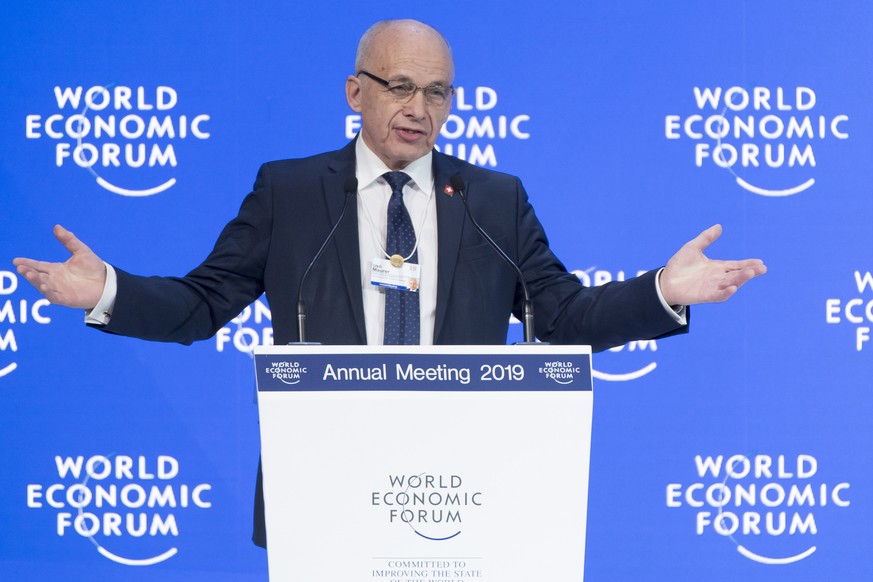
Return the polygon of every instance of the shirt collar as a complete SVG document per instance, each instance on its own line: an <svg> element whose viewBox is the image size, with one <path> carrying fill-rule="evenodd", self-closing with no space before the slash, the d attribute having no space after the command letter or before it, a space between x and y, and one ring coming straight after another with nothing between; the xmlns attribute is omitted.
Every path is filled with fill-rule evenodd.
<svg viewBox="0 0 873 582"><path fill-rule="evenodd" d="M387 172L391 171L377 155L365 144L363 139L359 136L355 144L356 160L356 176L361 190L369 186ZM433 167L432 162L433 152L429 151L426 155L412 162L401 170L410 176L415 186L413 190L429 196L433 189Z"/></svg>

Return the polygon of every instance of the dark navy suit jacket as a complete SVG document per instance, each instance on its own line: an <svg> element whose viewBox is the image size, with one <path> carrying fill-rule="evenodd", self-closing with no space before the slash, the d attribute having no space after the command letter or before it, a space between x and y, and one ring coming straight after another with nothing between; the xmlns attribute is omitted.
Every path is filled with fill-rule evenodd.
<svg viewBox="0 0 873 582"><path fill-rule="evenodd" d="M630 280L587 289L552 254L545 234L517 177L486 170L435 151L433 155L438 237L438 276L434 344L505 344L510 312L521 318L521 291L514 271L503 262L472 227L459 197L443 193L453 173L462 176L473 216L520 267L529 286L534 305L537 338L557 344L589 344L596 352L637 339L648 339L687 331L665 312L655 292L655 270ZM118 295L110 322L103 331L153 340L186 343L210 337L265 291L271 310L275 345L297 341L296 301L301 276L343 210L345 180L355 175L355 142L340 150L303 159L270 162L261 167L252 192L245 198L238 215L224 229L211 253L202 264L182 278L138 277L118 269ZM304 297L307 305L308 340L337 345L366 344L356 205L351 202L345 219L307 281ZM254 541L266 545L259 478Z"/></svg>

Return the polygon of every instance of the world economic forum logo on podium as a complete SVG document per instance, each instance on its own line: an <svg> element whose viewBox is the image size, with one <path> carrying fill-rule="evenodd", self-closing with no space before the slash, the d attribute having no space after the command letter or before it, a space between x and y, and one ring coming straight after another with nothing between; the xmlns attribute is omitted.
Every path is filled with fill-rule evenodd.
<svg viewBox="0 0 873 582"><path fill-rule="evenodd" d="M583 371L576 363L569 361L546 361L539 367L538 372L545 378L553 381L558 384L565 385L573 383L578 375Z"/></svg>
<svg viewBox="0 0 873 582"><path fill-rule="evenodd" d="M25 135L28 140L48 139L54 141L54 163L59 168L72 165L87 170L104 190L123 196L146 197L166 191L177 182L173 174L178 164L177 148L185 141L209 139L208 123L210 115L178 113L179 95L175 88L167 86L146 87L107 85L103 86L55 86L53 92L56 111L47 115L27 114L25 121Z"/></svg>
<svg viewBox="0 0 873 582"><path fill-rule="evenodd" d="M429 473L405 474L397 474L387 475L388 488L371 492L370 506L382 508L387 523L407 528L416 536L430 541L439 542L450 540L460 535L462 523L469 514L483 505L483 493L467 487L462 476L455 474L433 474Z"/></svg>
<svg viewBox="0 0 873 582"><path fill-rule="evenodd" d="M264 373L269 377L288 385L294 385L299 383L307 373L308 369L298 362L290 362L276 358L275 360L270 362L268 366L264 369Z"/></svg>

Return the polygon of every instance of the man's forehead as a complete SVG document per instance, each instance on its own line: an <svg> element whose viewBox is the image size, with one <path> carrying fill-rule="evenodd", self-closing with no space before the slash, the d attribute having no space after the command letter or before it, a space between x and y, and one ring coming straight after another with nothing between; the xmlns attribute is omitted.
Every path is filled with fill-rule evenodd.
<svg viewBox="0 0 873 582"><path fill-rule="evenodd" d="M454 68L450 56L438 51L420 52L409 51L407 46L394 51L374 51L370 58L365 61L365 66L370 70L378 73L387 80L405 82L409 81L417 84L442 83L451 83L454 73Z"/></svg>
<svg viewBox="0 0 873 582"><path fill-rule="evenodd" d="M436 31L411 29L403 27L391 27L380 31L370 43L365 58L384 60L403 60L407 59L446 63L451 66L452 59L451 52L443 38Z"/></svg>

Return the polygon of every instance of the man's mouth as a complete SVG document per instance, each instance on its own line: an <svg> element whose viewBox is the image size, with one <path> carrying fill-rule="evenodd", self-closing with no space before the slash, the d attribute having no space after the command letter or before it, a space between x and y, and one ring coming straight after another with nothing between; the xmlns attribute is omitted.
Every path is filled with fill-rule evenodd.
<svg viewBox="0 0 873 582"><path fill-rule="evenodd" d="M395 130L401 137L408 139L415 139L426 134L421 130L409 128L400 127L396 127Z"/></svg>

